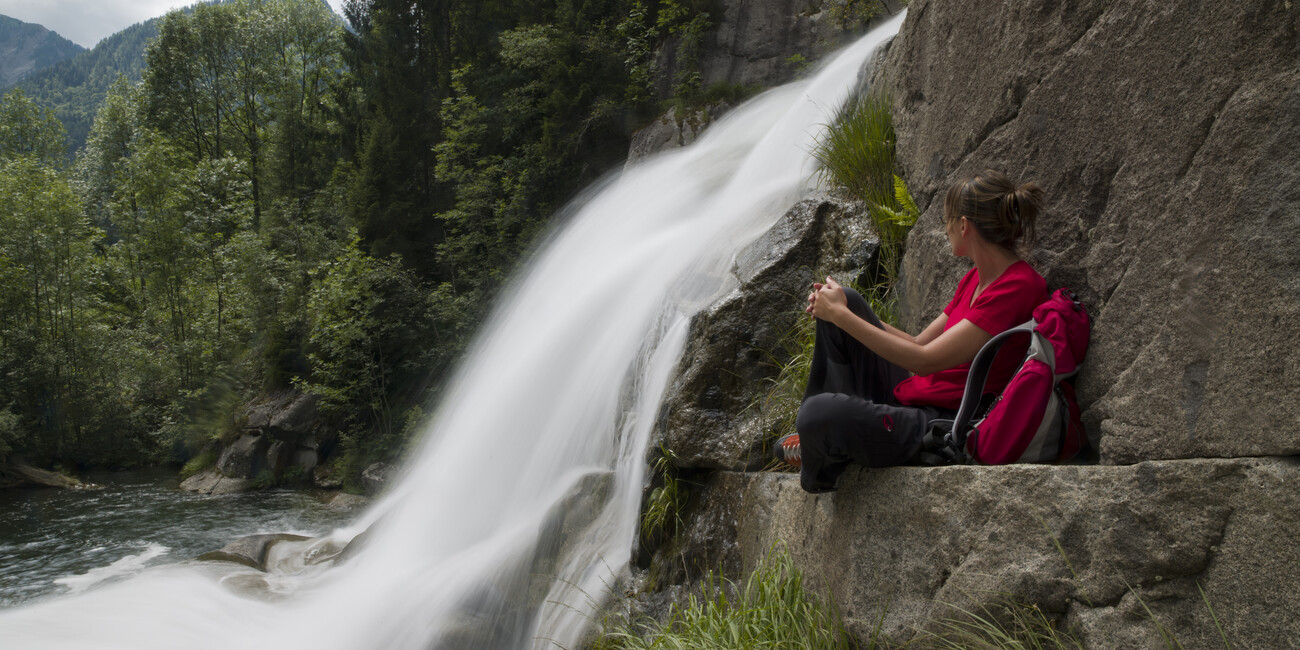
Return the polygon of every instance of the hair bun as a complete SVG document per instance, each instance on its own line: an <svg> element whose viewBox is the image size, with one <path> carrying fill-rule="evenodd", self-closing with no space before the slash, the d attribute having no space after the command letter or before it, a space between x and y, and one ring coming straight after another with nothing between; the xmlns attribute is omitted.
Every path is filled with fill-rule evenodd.
<svg viewBox="0 0 1300 650"><path fill-rule="evenodd" d="M1013 249L1020 245L1032 243L1037 218L1042 209L1044 192L1036 183L1032 182L1017 185L1005 175L995 170L987 170L977 175L952 186L945 199L944 210L945 218L967 217L986 240Z"/></svg>

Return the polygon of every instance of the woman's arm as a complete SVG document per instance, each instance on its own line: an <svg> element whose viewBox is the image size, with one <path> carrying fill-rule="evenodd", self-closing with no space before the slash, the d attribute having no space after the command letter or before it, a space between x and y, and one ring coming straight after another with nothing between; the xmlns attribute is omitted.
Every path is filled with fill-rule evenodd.
<svg viewBox="0 0 1300 650"><path fill-rule="evenodd" d="M849 311L841 286L829 277L827 284L818 289L808 309L812 315L835 324L883 358L917 375L926 375L971 361L982 346L993 337L969 321L963 320L946 331L942 329L947 323L947 315L942 315L929 325L920 336L913 338L895 329L891 332L878 328Z"/></svg>
<svg viewBox="0 0 1300 650"><path fill-rule="evenodd" d="M908 341L923 344L932 340L940 334L949 319L946 313L941 313L920 335L915 337L894 327L881 319L881 325L890 334ZM813 291L808 297L809 305L805 310L809 314L814 314L814 305L819 291L826 285L819 283L813 283ZM828 277L827 281L834 282L832 278Z"/></svg>

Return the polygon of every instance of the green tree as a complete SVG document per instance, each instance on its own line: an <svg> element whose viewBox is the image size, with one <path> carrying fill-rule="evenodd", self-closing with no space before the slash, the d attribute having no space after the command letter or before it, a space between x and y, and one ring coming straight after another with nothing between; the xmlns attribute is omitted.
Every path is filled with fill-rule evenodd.
<svg viewBox="0 0 1300 650"><path fill-rule="evenodd" d="M44 164L53 167L59 166L63 160L64 134L63 128L51 110L40 108L19 89L13 89L0 100L0 158L31 157Z"/></svg>
<svg viewBox="0 0 1300 650"><path fill-rule="evenodd" d="M35 438L27 445L53 455L75 447L86 428L83 398L90 365L86 355L89 292L87 288L92 267L92 243L99 235L82 215L75 194L56 171L30 155L0 162L0 231L7 233L0 241L0 374L20 378L18 383L0 390L0 403L12 403Z"/></svg>
<svg viewBox="0 0 1300 650"><path fill-rule="evenodd" d="M427 369L427 318L426 294L397 258L376 259L361 251L359 239L354 236L338 257L318 269L310 298L312 375L306 386L321 397L325 409L335 415L344 426L344 442L351 453L376 458L390 459L402 449L401 415L412 405L418 405L419 398L410 391Z"/></svg>

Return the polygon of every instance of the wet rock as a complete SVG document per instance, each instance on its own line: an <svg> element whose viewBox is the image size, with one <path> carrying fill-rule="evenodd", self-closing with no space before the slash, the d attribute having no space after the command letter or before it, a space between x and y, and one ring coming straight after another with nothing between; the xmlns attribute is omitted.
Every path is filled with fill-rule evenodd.
<svg viewBox="0 0 1300 650"><path fill-rule="evenodd" d="M318 465L333 447L337 436L325 423L319 412L315 396L294 391L282 391L255 399L245 409L238 421L242 433L220 453L216 467L216 473L193 477L181 484L184 489L231 491L254 488L253 482L266 486L268 477L271 483L301 483L313 478ZM337 488L342 484L327 480L320 487Z"/></svg>
<svg viewBox="0 0 1300 650"><path fill-rule="evenodd" d="M345 562L356 556L360 552L368 545L378 527L382 524L383 519L380 519L365 530L359 533L351 539L335 557L335 561L340 563Z"/></svg>
<svg viewBox="0 0 1300 650"><path fill-rule="evenodd" d="M312 539L303 535L283 534L261 534L246 536L228 544L221 549L200 555L196 559L203 561L221 561L234 562L264 572L268 569L266 565L272 546L282 542L300 542Z"/></svg>
<svg viewBox="0 0 1300 650"><path fill-rule="evenodd" d="M788 355L783 342L802 318L806 297L813 281L832 273L842 281L859 276L864 268L847 266L857 261L869 266L872 258L865 253L879 246L858 206L828 194L816 194L796 204L771 230L740 254L733 270L740 287L694 319L687 347L661 409L661 435L681 467L740 469L761 465L763 454L755 449L772 424L759 404Z"/></svg>
<svg viewBox="0 0 1300 650"><path fill-rule="evenodd" d="M389 481L393 476L396 468L390 465L382 463L374 463L366 468L362 473L361 479L363 488L367 496L373 496L379 494L387 485Z"/></svg>
<svg viewBox="0 0 1300 650"><path fill-rule="evenodd" d="M225 476L215 469L209 469L200 472L188 478L180 483L179 487L184 490L213 495L235 493L253 489L255 481L249 478L233 478Z"/></svg>
<svg viewBox="0 0 1300 650"><path fill-rule="evenodd" d="M626 166L630 166L655 153L683 147L693 142L709 124L730 109L730 105L722 102L692 111L684 115L679 115L676 107L670 109L662 116L633 134Z"/></svg>
<svg viewBox="0 0 1300 650"><path fill-rule="evenodd" d="M743 2L731 1L719 3L720 12L711 16L712 28L703 35L698 66L701 88L707 88L719 84L766 87L782 84L804 73L811 65L850 42L855 36L866 32L866 26L844 14L845 0L828 0L817 2L802 0L748 0ZM683 66L677 59L677 41L670 38L658 56L658 91L661 97L669 97ZM899 11L902 3L895 0L886 0L880 19Z"/></svg>
<svg viewBox="0 0 1300 650"><path fill-rule="evenodd" d="M221 453L215 468L224 476L234 478L256 478L260 472L268 469L266 453L269 446L267 438L258 432L253 432L241 436Z"/></svg>
<svg viewBox="0 0 1300 650"><path fill-rule="evenodd" d="M864 638L884 611L883 631L896 642L955 614L951 606L978 607L1016 593L1079 633L1089 648L1164 647L1145 607L1188 648L1223 645L1198 588L1203 589L1233 647L1269 647L1294 635L1294 603L1300 600L1300 582L1286 578L1300 560L1300 524L1293 515L1300 507L1300 460L1248 458L1156 461L1127 466L1033 466L861 469L844 475L837 493L810 496L800 489L797 474L717 472L702 488L701 509L683 538L675 562L696 576L720 568L733 577L746 574L775 544L785 545L810 587L832 595L854 631Z"/></svg>
<svg viewBox="0 0 1300 650"><path fill-rule="evenodd" d="M363 508L370 504L371 500L364 496L352 494L344 492L340 492L328 501L327 507L336 510L353 510Z"/></svg>
<svg viewBox="0 0 1300 650"><path fill-rule="evenodd" d="M1295 252L1300 226L1300 17L1291 3L1187 3L1153 6L1137 0L998 4L975 11L958 4L917 0L885 59L879 82L892 92L900 165L924 214L911 236L904 270L905 322L914 331L941 311L967 266L951 257L941 226L941 191L960 178L991 166L1042 184L1049 199L1032 262L1054 286L1071 285L1091 307L1095 320L1091 348L1076 385L1090 434L1099 437L1102 463L1132 463L1150 459L1300 454L1300 351L1290 325L1300 320L1300 257Z"/></svg>

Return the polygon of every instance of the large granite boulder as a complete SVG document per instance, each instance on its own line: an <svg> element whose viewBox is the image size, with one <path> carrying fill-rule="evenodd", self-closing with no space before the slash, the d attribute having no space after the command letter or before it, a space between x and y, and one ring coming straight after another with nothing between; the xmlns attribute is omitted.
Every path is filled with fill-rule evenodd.
<svg viewBox="0 0 1300 650"><path fill-rule="evenodd" d="M924 214L912 234L905 263L905 322L914 330L941 310L967 266L951 257L941 227L941 192L956 180L989 167L1041 183L1050 198L1037 249L1029 258L1053 286L1070 285L1088 302L1095 317L1092 347L1077 383L1086 425L1099 442L1102 463L1133 463L1148 459L1300 454L1300 348L1293 339L1300 311L1300 142L1300 13L1290 0L1243 3L1151 3L1138 0L969 4L915 0L877 78L892 92L900 164Z"/></svg>
<svg viewBox="0 0 1300 650"><path fill-rule="evenodd" d="M761 466L763 451L757 448L769 423L759 403L771 386L771 381L789 356L783 343L804 315L805 298L813 281L832 273L842 281L854 279L873 263L878 244L864 214L851 202L820 192L796 204L770 231L739 254L733 272L739 281L738 288L693 320L687 346L661 409L661 428L664 442L682 467L737 469Z"/></svg>
<svg viewBox="0 0 1300 650"><path fill-rule="evenodd" d="M275 483L306 483L312 481L319 464L335 443L337 436L320 414L315 396L290 390L258 397L248 404L237 421L240 432L230 443L220 450L216 466L192 476L181 483L182 489L212 494L235 492Z"/></svg>
<svg viewBox="0 0 1300 650"><path fill-rule="evenodd" d="M698 512L668 565L691 575L667 576L681 581L720 568L729 575L743 575L778 543L786 548L812 588L829 593L847 617L851 631L866 639L883 612L883 632L894 641L905 641L918 630L935 630L943 619L959 616L953 606L977 612L1014 594L1076 632L1089 648L1164 648L1152 615L1190 649L1223 646L1201 590L1235 648L1278 647L1294 637L1300 582L1290 578L1300 560L1300 523L1293 515L1300 507L1300 463L1295 459L1210 459L1156 461L1124 466L1034 466L862 469L845 474L837 493L812 496L801 491L796 474L718 472L699 491Z"/></svg>

